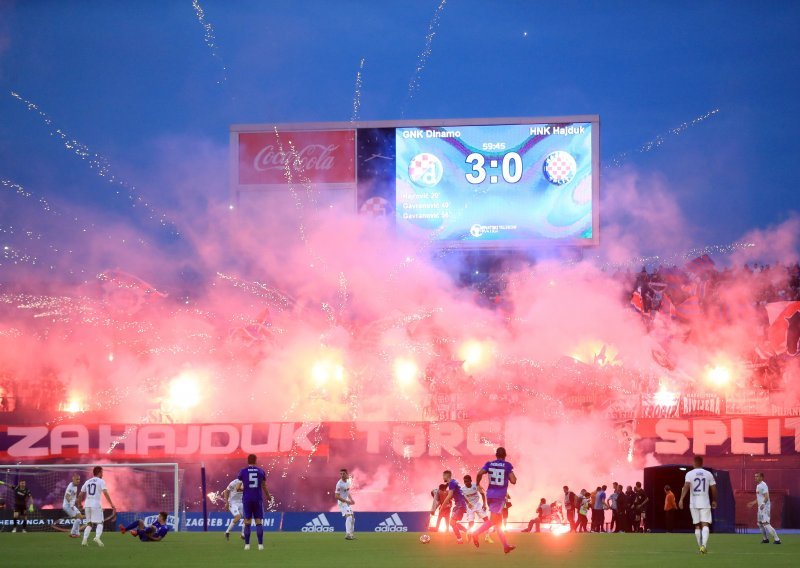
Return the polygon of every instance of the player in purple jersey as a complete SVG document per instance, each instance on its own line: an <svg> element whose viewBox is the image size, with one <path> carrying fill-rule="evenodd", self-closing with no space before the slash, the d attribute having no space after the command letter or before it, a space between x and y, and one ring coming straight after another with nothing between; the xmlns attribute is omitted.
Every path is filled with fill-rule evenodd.
<svg viewBox="0 0 800 568"><path fill-rule="evenodd" d="M451 499L454 504L450 519L450 524L457 539L457 544L464 544L461 535L461 529L459 522L463 517L466 512L466 501L464 497L460 486L452 477L452 472L446 469L443 473L443 480L447 485L448 492L441 506L442 509L448 508Z"/></svg>
<svg viewBox="0 0 800 568"><path fill-rule="evenodd" d="M263 550L263 510L264 498L268 503L271 499L265 481L266 475L263 469L256 466L257 456L251 453L247 459L248 465L239 472L238 479L240 483L239 487L243 492L243 500L245 550L250 550L251 520L255 519L259 550Z"/></svg>
<svg viewBox="0 0 800 568"><path fill-rule="evenodd" d="M144 520L136 520L127 526L119 525L120 532L123 534L130 533L132 536L137 537L143 542L157 542L162 540L167 535L169 528L167 523L168 515L166 512L160 512L156 521L149 526L145 526Z"/></svg>
<svg viewBox="0 0 800 568"><path fill-rule="evenodd" d="M478 473L476 483L480 486L483 475L488 475L488 488L486 492L487 502L490 512L490 518L485 521L483 525L472 534L473 544L477 547L481 546L478 537L494 526L504 548L504 552L508 553L515 549L514 545L509 545L503 529L503 510L505 506L508 484L516 484L516 477L514 473L512 464L506 461L506 449L500 446L496 451L496 460L487 462Z"/></svg>

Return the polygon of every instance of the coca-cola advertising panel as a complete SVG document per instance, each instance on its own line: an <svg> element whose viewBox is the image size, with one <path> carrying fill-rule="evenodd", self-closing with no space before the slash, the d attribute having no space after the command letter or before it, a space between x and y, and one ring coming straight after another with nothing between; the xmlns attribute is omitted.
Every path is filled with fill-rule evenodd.
<svg viewBox="0 0 800 568"><path fill-rule="evenodd" d="M264 186L284 186L289 183L332 184L354 184L356 179L355 156L355 130L323 130L319 131L292 131L240 132L238 136L238 185L243 186L251 185Z"/></svg>

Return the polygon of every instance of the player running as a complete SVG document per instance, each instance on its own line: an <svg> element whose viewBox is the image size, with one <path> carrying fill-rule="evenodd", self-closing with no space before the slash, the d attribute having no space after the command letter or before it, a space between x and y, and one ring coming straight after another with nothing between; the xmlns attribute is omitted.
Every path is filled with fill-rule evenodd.
<svg viewBox="0 0 800 568"><path fill-rule="evenodd" d="M448 503L447 508L442 507L448 492L447 483L443 483L430 492L433 498L430 515L432 521L438 509L438 515L436 519L434 527L436 531L440 530L442 520L445 520L445 532L449 531L449 527L448 525L451 512L451 503Z"/></svg>
<svg viewBox="0 0 800 568"><path fill-rule="evenodd" d="M694 456L694 468L686 474L685 481L678 504L679 508L683 511L683 503L687 493L691 493L690 500L690 510L695 530L695 534L700 554L706 554L709 534L709 527L712 522L712 515L711 510L717 507L716 499L717 493L716 482L713 475L707 470L703 469L703 458L699 456Z"/></svg>
<svg viewBox="0 0 800 568"><path fill-rule="evenodd" d="M15 485L11 487L14 497L13 522L12 534L17 532L17 527L18 519L22 520L21 533L27 533L27 516L29 511L33 512L33 501L31 492L27 487L26 480L22 479Z"/></svg>
<svg viewBox="0 0 800 568"><path fill-rule="evenodd" d="M463 517L466 512L467 504L462 492L460 485L452 478L452 474L450 470L443 471L443 480L447 485L447 494L441 506L442 509L447 509L451 501L454 503L450 519L450 524L456 537L458 544L463 544L459 522Z"/></svg>
<svg viewBox="0 0 800 568"><path fill-rule="evenodd" d="M769 537L772 537L774 544L781 544L781 541L775 530L771 525L770 521L771 511L771 504L768 487L764 480L764 474L760 472L754 474L756 484L756 499L748 503L748 507L758 506L757 517L757 522L763 536L762 544L769 544Z"/></svg>
<svg viewBox="0 0 800 568"><path fill-rule="evenodd" d="M496 460L486 463L478 473L476 482L479 487L483 476L488 474L489 481L486 493L487 503L490 512L490 516L477 531L473 532L473 542L476 547L480 547L479 536L494 526L506 554L512 552L516 547L508 544L503 527L503 513L506 503L508 484L516 484L517 479L513 471L513 465L505 460L507 454L505 448L499 446L496 451Z"/></svg>
<svg viewBox="0 0 800 568"><path fill-rule="evenodd" d="M340 471L340 478L337 482L335 490L335 497L340 511L345 519L346 535L345 540L354 540L354 513L351 507L355 503L350 494L351 486L347 469L342 468Z"/></svg>
<svg viewBox="0 0 800 568"><path fill-rule="evenodd" d="M139 538L141 542L157 542L163 540L169 531L169 525L167 524L168 514L165 512L160 512L155 522L149 526L145 526L143 519L134 521L127 526L119 525L120 532L124 535L127 531L133 536Z"/></svg>
<svg viewBox="0 0 800 568"><path fill-rule="evenodd" d="M468 531L472 529L476 516L479 521L484 522L489 518L486 502L485 493L482 487L472 484L472 479L470 475L465 475L463 479L464 485L461 489L463 495L467 503L466 518L469 524ZM485 536L485 541L490 544L494 543L488 531Z"/></svg>
<svg viewBox="0 0 800 568"><path fill-rule="evenodd" d="M65 491L62 506L63 510L69 518L73 520L71 531L69 536L72 538L80 538L80 529L84 515L81 513L76 505L76 501L79 489L80 479L80 474L74 473L72 479Z"/></svg>
<svg viewBox="0 0 800 568"><path fill-rule="evenodd" d="M255 519L258 544L258 550L263 550L263 510L264 498L268 503L271 498L265 482L266 476L264 470L255 465L258 457L254 454L249 454L247 460L248 466L242 469L238 475L239 489L243 489L243 502L245 550L250 550L251 522Z"/></svg>
<svg viewBox="0 0 800 568"><path fill-rule="evenodd" d="M106 487L105 481L102 479L103 475L103 469L100 465L93 468L93 477L87 480L83 485L77 499L78 507L82 503L85 497L85 516L88 523L83 535L82 546L88 546L88 539L93 527L96 527L96 535L93 540L99 547L105 546L101 540L103 529L104 518L101 500L101 494L103 494L114 512L115 508Z"/></svg>
<svg viewBox="0 0 800 568"><path fill-rule="evenodd" d="M225 540L229 541L231 531L242 518L243 508L243 492L238 478L231 481L223 492L223 497L225 498L226 506L233 516L225 532ZM244 538L244 527L242 527L241 538Z"/></svg>

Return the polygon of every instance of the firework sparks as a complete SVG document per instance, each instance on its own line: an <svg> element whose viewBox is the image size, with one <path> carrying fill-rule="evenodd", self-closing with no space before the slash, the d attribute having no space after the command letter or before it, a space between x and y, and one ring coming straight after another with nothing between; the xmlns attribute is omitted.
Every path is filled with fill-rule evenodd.
<svg viewBox="0 0 800 568"><path fill-rule="evenodd" d="M206 21L205 13L198 0L193 0L192 4L198 21L204 30L204 41L210 51L213 58L218 60L222 66L223 75L221 80L216 81L217 84L221 84L227 81L227 68L219 53L219 49L217 44L213 26L210 22Z"/></svg>
<svg viewBox="0 0 800 568"><path fill-rule="evenodd" d="M683 123L660 134L643 144L636 151L628 151L620 153L613 157L607 162L605 167L621 167L630 157L632 153L648 153L662 146L670 136L678 136L688 129L697 125L714 116L720 112L719 107Z"/></svg>
<svg viewBox="0 0 800 568"><path fill-rule="evenodd" d="M110 160L102 155L91 151L88 146L74 138L70 137L68 133L54 123L53 119L48 115L37 105L31 101L24 98L19 94L12 91L11 96L26 105L28 110L37 114L45 125L50 129L50 135L61 140L64 148L89 164L90 169L114 187L117 195L125 194L132 208L143 207L148 211L150 220L156 220L163 226L171 229L174 235L179 235L172 223L167 218L165 214L159 214L155 208L139 194L135 186L120 178L114 173Z"/></svg>
<svg viewBox="0 0 800 568"><path fill-rule="evenodd" d="M424 47L417 59L417 65L413 74L409 82L407 97L407 103L411 102L420 88L422 74L432 53L433 41L436 35L439 25L440 19L445 7L447 0L442 0L436 10L430 22ZM400 114L405 116L405 109Z"/></svg>
<svg viewBox="0 0 800 568"><path fill-rule="evenodd" d="M356 79L353 106L353 111L351 119L351 123L358 120L361 105L362 85L362 75L364 67L365 59L362 57Z"/></svg>

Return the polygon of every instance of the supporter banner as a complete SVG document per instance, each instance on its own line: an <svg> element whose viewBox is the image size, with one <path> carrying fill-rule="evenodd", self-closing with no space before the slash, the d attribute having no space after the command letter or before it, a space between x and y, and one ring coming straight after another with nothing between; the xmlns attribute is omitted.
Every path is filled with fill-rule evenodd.
<svg viewBox="0 0 800 568"><path fill-rule="evenodd" d="M656 454L671 455L750 455L754 456L773 455L800 455L800 418L739 418L721 417L714 419L663 419L639 420L637 426L637 434L640 438L639 447L641 451L652 451Z"/></svg>
<svg viewBox="0 0 800 568"><path fill-rule="evenodd" d="M286 186L290 181L290 173L292 183L330 184L354 184L356 179L355 170L355 130L335 130L331 131L282 131L277 135L274 131L262 132L238 132L238 170L237 182L240 186L255 185Z"/></svg>
<svg viewBox="0 0 800 568"><path fill-rule="evenodd" d="M228 459L243 459L248 453L256 453L260 458L305 456L311 459L340 459L344 456L369 455L406 460L455 456L475 462L492 455L496 447L507 443L513 446L521 433L549 423L548 419L516 418L505 423L500 421L460 421L415 423L393 422L283 423L187 425L175 424L133 426L62 424L55 426L0 426L0 458L4 461L45 461L55 459L79 459L83 461L100 458L118 461L174 461ZM625 439L633 436L640 441L640 451L647 453L676 454L711 452L748 455L800 454L800 417L743 417L717 416L704 418L671 416L660 418L655 416L614 422L608 419L608 430L623 429Z"/></svg>
<svg viewBox="0 0 800 568"><path fill-rule="evenodd" d="M713 394L695 393L682 395L680 398L680 413L684 416L717 416L723 414L722 404L723 400L718 396Z"/></svg>
<svg viewBox="0 0 800 568"><path fill-rule="evenodd" d="M320 423L287 423L185 425L181 424L113 425L101 425L63 424L55 426L12 426L0 427L0 456L11 458L32 458L43 459L69 457L119 459L138 458L180 460L190 456L219 457L243 457L252 452L263 456L304 455L328 456L327 427Z"/></svg>
<svg viewBox="0 0 800 568"><path fill-rule="evenodd" d="M726 397L725 402L725 411L727 415L762 416L772 415L769 392L764 391L739 391Z"/></svg>
<svg viewBox="0 0 800 568"><path fill-rule="evenodd" d="M676 396L666 400L662 395L656 394L642 394L641 401L640 418L659 418L678 417L680 408L680 399Z"/></svg>

